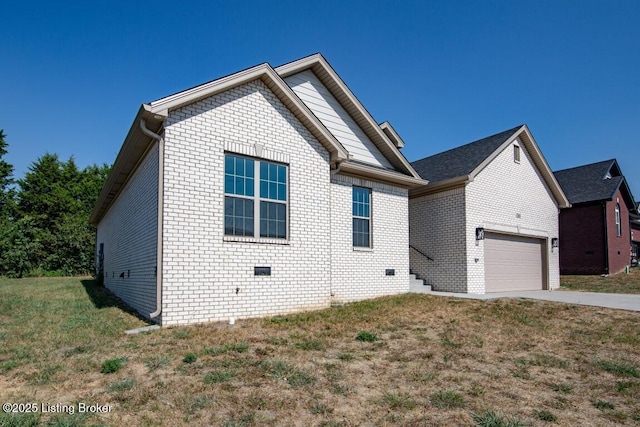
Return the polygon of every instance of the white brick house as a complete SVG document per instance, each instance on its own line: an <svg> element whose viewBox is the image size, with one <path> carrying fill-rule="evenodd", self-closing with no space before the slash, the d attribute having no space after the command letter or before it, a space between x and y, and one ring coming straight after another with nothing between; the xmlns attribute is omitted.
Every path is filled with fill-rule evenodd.
<svg viewBox="0 0 640 427"><path fill-rule="evenodd" d="M557 248L559 208L568 208L569 204L526 124L442 153L413 162L414 167L429 184L410 190L409 212L410 224L410 268L436 291L479 293L515 290L554 289L559 287L559 252Z"/></svg>
<svg viewBox="0 0 640 427"><path fill-rule="evenodd" d="M377 124L321 55L314 55L277 68L263 64L141 106L92 213L91 222L97 226L96 265L107 287L145 317L157 319L162 326L270 315L326 307L332 304L409 291L408 216L408 189L425 184L399 150L404 144L388 123Z"/></svg>

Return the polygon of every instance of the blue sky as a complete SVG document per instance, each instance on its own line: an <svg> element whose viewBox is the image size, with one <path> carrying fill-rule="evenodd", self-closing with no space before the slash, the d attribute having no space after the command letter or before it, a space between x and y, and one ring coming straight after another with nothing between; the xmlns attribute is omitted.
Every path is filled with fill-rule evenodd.
<svg viewBox="0 0 640 427"><path fill-rule="evenodd" d="M80 167L95 163L112 163L141 104L263 62L276 66L320 51L377 121L389 120L407 144L402 151L411 162L526 122L553 171L617 157L637 200L640 196L640 141L637 130L640 120L640 1L489 1L258 1L97 1L31 2L27 0L0 4L3 23L0 27L0 129L4 129L10 147L6 159L15 166L15 176L20 179L35 160L46 152L58 153L63 160L73 156Z"/></svg>

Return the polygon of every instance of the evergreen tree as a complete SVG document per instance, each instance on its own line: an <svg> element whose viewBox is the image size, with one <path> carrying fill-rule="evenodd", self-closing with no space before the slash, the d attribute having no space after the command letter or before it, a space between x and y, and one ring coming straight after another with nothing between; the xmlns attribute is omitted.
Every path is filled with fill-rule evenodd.
<svg viewBox="0 0 640 427"><path fill-rule="evenodd" d="M13 166L4 160L3 157L8 153L7 149L8 145L5 140L6 136L4 130L0 130L0 221L6 220L11 215L10 211L14 193L13 189L10 187L13 182L12 176L13 174Z"/></svg>

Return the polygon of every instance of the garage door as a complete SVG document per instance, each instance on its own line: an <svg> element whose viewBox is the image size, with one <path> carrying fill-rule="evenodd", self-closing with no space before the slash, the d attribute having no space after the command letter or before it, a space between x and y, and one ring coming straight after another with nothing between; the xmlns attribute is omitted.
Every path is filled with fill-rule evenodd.
<svg viewBox="0 0 640 427"><path fill-rule="evenodd" d="M499 292L519 290L540 290L544 288L544 268L545 264L543 256L543 240L525 237L490 233L486 233L484 242L485 256L485 292Z"/></svg>

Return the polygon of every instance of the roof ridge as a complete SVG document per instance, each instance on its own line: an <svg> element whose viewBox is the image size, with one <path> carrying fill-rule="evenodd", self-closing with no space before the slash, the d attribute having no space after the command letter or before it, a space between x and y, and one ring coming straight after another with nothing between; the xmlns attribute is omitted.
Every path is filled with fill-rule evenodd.
<svg viewBox="0 0 640 427"><path fill-rule="evenodd" d="M605 160L591 163L583 165L576 166L558 170L553 172L555 173L567 171L581 168L590 167L596 165L610 163L608 164L613 164L613 162L617 162L617 159L613 158L611 159Z"/></svg>
<svg viewBox="0 0 640 427"><path fill-rule="evenodd" d="M462 149L469 146L495 137L502 134L509 133L511 134L522 128L526 124L521 124L521 125L487 136L450 149L428 156L422 158L411 162L412 164L427 159L435 157L441 155L449 153L456 150Z"/></svg>

